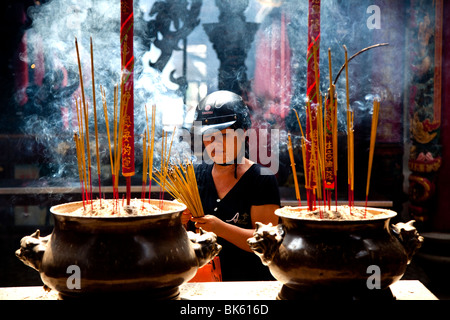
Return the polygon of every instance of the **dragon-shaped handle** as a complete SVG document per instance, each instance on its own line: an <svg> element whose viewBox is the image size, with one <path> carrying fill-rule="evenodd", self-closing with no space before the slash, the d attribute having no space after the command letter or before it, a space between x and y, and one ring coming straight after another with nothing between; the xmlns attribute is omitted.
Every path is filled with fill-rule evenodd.
<svg viewBox="0 0 450 320"><path fill-rule="evenodd" d="M200 233L195 233L191 231L188 231L188 236L192 244L198 261L199 267L202 267L215 257L221 250L222 246L217 243L217 236L211 232L207 232L200 228Z"/></svg>
<svg viewBox="0 0 450 320"><path fill-rule="evenodd" d="M20 248L15 253L18 258L25 264L39 271L41 266L43 256L47 246L49 240L51 235L44 237L40 237L40 231L39 229L29 236L23 237L20 242Z"/></svg>
<svg viewBox="0 0 450 320"><path fill-rule="evenodd" d="M424 238L420 236L417 230L413 225L415 221L411 220L410 222L404 223L401 222L394 225L393 224L391 229L396 237L397 237L402 244L406 252L407 256L408 264L414 255L421 246L423 242Z"/></svg>
<svg viewBox="0 0 450 320"><path fill-rule="evenodd" d="M263 223L256 222L256 228L253 237L248 239L247 242L254 253L259 256L261 260L264 265L269 265L282 242L284 238L285 232L282 224L274 226L270 223L267 225L261 224Z"/></svg>

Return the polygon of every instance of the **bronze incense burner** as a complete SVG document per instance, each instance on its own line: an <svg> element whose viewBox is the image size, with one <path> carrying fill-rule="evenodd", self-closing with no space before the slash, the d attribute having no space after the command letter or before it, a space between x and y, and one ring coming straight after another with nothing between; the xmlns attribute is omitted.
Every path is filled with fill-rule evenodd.
<svg viewBox="0 0 450 320"><path fill-rule="evenodd" d="M372 212L382 212L378 218L354 220L334 220L297 218L283 215L282 208L276 211L282 222L277 226L258 224L254 236L248 240L250 247L261 259L263 264L268 266L273 276L284 285L278 295L278 299L320 299L324 298L341 299L356 299L378 295L402 277L415 252L421 245L423 239L412 225L414 221L390 226L390 219L397 215L394 211L372 208L367 208Z"/></svg>
<svg viewBox="0 0 450 320"><path fill-rule="evenodd" d="M88 217L71 215L67 208L75 203L62 204L51 208L55 223L53 232L44 238L40 236L39 230L21 240L21 248L15 253L24 263L38 271L45 285L59 292L61 297L102 297L115 296L120 293L127 293L121 297L127 298L135 294L158 299L173 299L179 296L179 286L194 277L198 268L204 265L217 255L221 248L216 242L216 234L208 232L194 233L185 231L181 223L181 212L187 207L181 203L161 200L151 200L159 203L163 201L164 213L141 216L117 217ZM79 285L75 285L78 279Z"/></svg>

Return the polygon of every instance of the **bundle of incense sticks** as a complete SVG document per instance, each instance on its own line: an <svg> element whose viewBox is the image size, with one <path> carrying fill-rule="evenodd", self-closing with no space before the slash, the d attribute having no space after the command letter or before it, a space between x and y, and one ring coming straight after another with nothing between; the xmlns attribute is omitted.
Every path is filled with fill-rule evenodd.
<svg viewBox="0 0 450 320"><path fill-rule="evenodd" d="M311 191L307 193L307 203L310 210L313 210L319 201L319 207L321 201L327 201L330 207L331 192L334 190L337 205L336 175L337 177L337 99L335 93L335 89L332 83L331 64L331 53L329 49L330 87L325 102L325 110L323 107L323 99L317 84L315 95L317 98L317 103L312 103L308 99L306 103L307 125L307 135L311 140L306 142L297 112L296 111L297 118L302 135L302 157L305 164L309 162L309 166L304 164L305 173L305 187ZM316 45L313 41L312 45L314 73L316 78L319 78L317 51Z"/></svg>
<svg viewBox="0 0 450 320"><path fill-rule="evenodd" d="M77 40L75 37L75 42L78 64L81 93L81 101L76 100L76 104L78 127L79 134L74 133L74 137L77 151L77 161L79 172L80 181L82 188L82 194L83 204L85 207L85 202L91 201L93 197L92 192L92 173L91 162L90 145L89 130L88 109L88 105L86 102L84 91L83 77ZM91 55L92 53L92 38L91 40ZM97 158L99 156L97 151ZM91 64L92 68L93 64Z"/></svg>
<svg viewBox="0 0 450 320"><path fill-rule="evenodd" d="M160 171L156 170L155 173L156 180L159 185L173 197L186 205L188 209L194 217L200 217L204 216L203 209L199 193L193 165L190 161L186 163L180 163L177 165L172 165L163 173Z"/></svg>
<svg viewBox="0 0 450 320"><path fill-rule="evenodd" d="M170 164L170 155L176 128L173 129L170 145L167 141L168 133L163 130L162 135L161 156L161 171L156 170L154 174L156 182L166 191L170 193L173 197L186 204L188 208L195 217L200 217L204 215L192 162L180 163L175 166ZM92 203L93 196L92 191L90 143L89 126L89 106L86 102L81 63L77 39L75 40L79 71L81 91L81 99L76 99L76 105L78 125L78 132L74 132L74 140L76 147L77 162L82 194L84 210L87 203ZM124 94L124 84L121 82L120 105L118 84L114 88L113 121L113 132L111 140L110 126L108 118L108 109L105 90L101 85L100 90L103 106L108 142L113 188L113 198L119 200L118 184L123 144L124 129L127 116L127 98ZM151 195L151 184L153 176L153 158L155 142L156 106L152 105L152 114L151 129L149 128L147 110L145 106L147 128L143 136L143 148L142 201L145 197L145 187L149 176L149 200ZM101 175L98 137L98 127L95 97L94 66L93 59L92 37L91 39L91 57L92 79L96 150L100 197L101 201L100 175Z"/></svg>
<svg viewBox="0 0 450 320"><path fill-rule="evenodd" d="M323 100L317 84L316 93L318 103L312 103L307 99L306 104L307 136L310 140L306 140L297 111L294 109L302 137L301 144L304 173L307 192L307 202L309 210L315 210L319 201L319 210L321 210L321 201L323 200L323 208L331 209L331 194L334 190L336 208L337 206L337 178L338 162L337 115L338 101L332 75L331 50L328 48L329 76L330 84L323 109L322 104ZM350 210L354 203L354 112L350 109L348 63L347 49L344 45L345 55L345 63L341 70L345 67L346 75L346 97L347 131L348 193ZM376 135L380 102L378 100L374 100L368 170L366 190L366 208L369 191L370 179ZM314 41L312 45L313 52L315 77L319 78L317 51ZM292 152L291 137L289 133L288 138L288 149L292 167L295 168ZM294 182L298 179L294 170ZM380 45L369 47L370 48L380 46Z"/></svg>
<svg viewBox="0 0 450 320"><path fill-rule="evenodd" d="M79 73L81 94L81 98L76 99L76 103L78 130L74 134L74 139L76 147L77 161L82 194L83 204L85 208L85 203L92 203L93 198L92 189L92 176L91 155L89 125L89 106L86 100L84 89L83 77L80 56L77 39L75 37L75 45L76 49ZM111 139L105 90L100 85L108 141L111 169L113 184L113 194L115 199L118 199L118 185L120 166L120 161L122 153L122 139L125 125L124 121L127 110L127 105L124 101L124 95L121 91L121 102L119 108L119 99L118 84L114 89L114 97L113 142ZM101 189L101 172L98 133L98 125L96 107L93 48L92 37L90 40L92 91L94 124L95 128L96 157L100 203L102 198Z"/></svg>
<svg viewBox="0 0 450 320"><path fill-rule="evenodd" d="M169 151L167 153L167 134L163 132L162 143L162 148L161 169L154 172L155 180L161 187L161 188L169 193L172 197L185 204L194 217L200 217L204 216L204 212L199 193L193 165L189 159L182 164L180 160L177 165L170 163L170 150L174 134L172 135L172 139L169 147Z"/></svg>
<svg viewBox="0 0 450 320"><path fill-rule="evenodd" d="M118 191L118 185L120 165L121 161L120 160L122 152L122 140L124 124L124 120L126 112L126 104L118 104L118 85L115 85L114 90L113 115L113 140L111 143L111 138L109 122L108 115L108 108L107 106L105 90L101 86L101 92L106 128L108 140L109 151L110 159L110 164L112 177L113 189L113 196L116 200L119 196Z"/></svg>
<svg viewBox="0 0 450 320"><path fill-rule="evenodd" d="M90 164L89 157L86 161L86 152L85 143L87 135L85 135L83 127L83 122L84 114L81 103L82 102L78 103L78 98L76 101L77 116L78 120L79 131L74 133L74 136L73 136L76 147L77 162L81 189L82 198L84 209L85 207L85 203L92 199L92 188L88 188L88 184L90 186Z"/></svg>

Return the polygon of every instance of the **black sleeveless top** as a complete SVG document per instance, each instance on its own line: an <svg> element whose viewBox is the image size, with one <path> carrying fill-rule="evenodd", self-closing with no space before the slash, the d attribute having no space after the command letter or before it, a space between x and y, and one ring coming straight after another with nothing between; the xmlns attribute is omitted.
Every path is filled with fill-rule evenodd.
<svg viewBox="0 0 450 320"><path fill-rule="evenodd" d="M253 229L250 213L251 207L260 205L273 204L280 206L280 196L277 181L271 170L258 164L253 164L242 176L231 190L227 193L223 199L219 199L215 186L212 175L213 164L203 164L198 165L195 169L197 182L202 203L205 215L208 214L214 215L226 222L247 229ZM223 247L219 255L222 272L222 277L224 281L241 281L274 280L267 267L262 264L260 258L252 252L248 252L241 249L224 239L219 237L217 242Z"/></svg>

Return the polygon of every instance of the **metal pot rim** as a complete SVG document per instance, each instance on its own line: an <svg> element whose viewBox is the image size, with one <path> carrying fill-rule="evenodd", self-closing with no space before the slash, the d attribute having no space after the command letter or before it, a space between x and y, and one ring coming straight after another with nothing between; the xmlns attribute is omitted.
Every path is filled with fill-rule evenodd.
<svg viewBox="0 0 450 320"><path fill-rule="evenodd" d="M161 217L170 215L178 213L183 211L187 208L185 204L177 201L155 199L151 199L152 202L159 203L163 201L165 205L169 204L175 207L171 210L159 213L144 215L117 216L89 216L75 215L71 213L80 207L83 203L83 201L68 202L53 206L49 209L51 213L56 216L61 216L77 218L82 219L106 219L104 220L118 219L123 220L146 219L150 217ZM62 209L73 205L73 209L67 212L63 212ZM105 199L108 200L113 200L111 199Z"/></svg>
<svg viewBox="0 0 450 320"><path fill-rule="evenodd" d="M321 219L313 218L302 217L298 217L287 215L282 213L284 207L275 210L275 214L280 217L294 220L298 221L302 221L322 223L347 224L361 223L379 221L383 220L390 219L396 216L397 214L396 212L388 209L381 208L367 207L367 210L372 212L378 212L381 216L376 217L360 219L348 220L324 219L326 218ZM299 207L298 206L294 208L308 209L307 205ZM365 207L352 207L359 209L365 209Z"/></svg>

